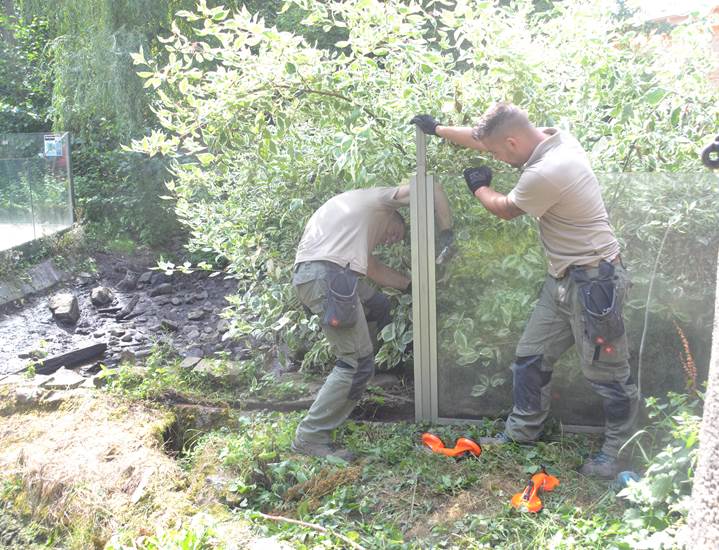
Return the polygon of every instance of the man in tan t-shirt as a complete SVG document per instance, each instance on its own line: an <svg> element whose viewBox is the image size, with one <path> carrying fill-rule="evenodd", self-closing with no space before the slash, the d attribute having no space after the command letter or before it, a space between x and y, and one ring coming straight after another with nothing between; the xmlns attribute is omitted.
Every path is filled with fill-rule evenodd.
<svg viewBox="0 0 719 550"><path fill-rule="evenodd" d="M401 241L405 233L405 222L397 210L409 205L410 189L408 185L403 186L360 189L345 192L330 199L313 214L307 224L297 250L292 282L300 301L323 322L322 329L337 359L336 365L328 377L308 413L298 426L292 448L295 452L317 456L335 456L351 460L349 450L330 447L331 432L347 418L358 401L374 372L374 349L367 322L375 321L378 332L391 321L389 298L368 283L367 278L379 286L408 291L411 281L409 277L382 264L372 253L377 246ZM339 320L327 312L330 307L328 298L329 286L339 284L348 289L356 288L356 296L347 301L357 318L346 327L334 323ZM437 185L435 192L437 222L440 229L440 249L452 241L451 216L446 196Z"/></svg>
<svg viewBox="0 0 719 550"><path fill-rule="evenodd" d="M508 221L527 212L538 220L540 236L548 261L548 273L539 299L517 347L515 360L512 366L514 406L502 434L484 442L533 441L540 437L549 412L552 366L574 343L579 354L583 374L602 399L606 418L605 439L601 452L585 462L580 471L588 476L613 477L618 471L617 454L634 430L639 395L630 374L627 340L621 316L621 304L630 282L619 255L620 248L609 221L598 183L585 152L575 138L562 130L534 127L523 111L511 104L499 103L488 110L474 128L444 126L428 115L419 115L412 120L427 134L436 135L463 146L490 153L496 159L522 170L519 181L509 194L505 195L491 188L491 170L487 167L468 168L464 173L470 192L493 214ZM606 303L600 307L585 293L603 290ZM587 315L594 309L601 310L602 316ZM609 297L616 297L611 308Z"/></svg>

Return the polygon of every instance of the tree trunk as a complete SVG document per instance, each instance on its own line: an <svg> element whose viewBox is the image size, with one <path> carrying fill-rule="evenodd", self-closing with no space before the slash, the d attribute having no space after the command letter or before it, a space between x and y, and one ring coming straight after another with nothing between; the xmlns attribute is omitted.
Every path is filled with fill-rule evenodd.
<svg viewBox="0 0 719 550"><path fill-rule="evenodd" d="M719 260L717 266L717 289L715 297L715 312L713 326L712 348L703 416L699 438L699 453L697 469L695 474L692 495L692 506L689 514L687 527L684 537L686 546L695 550L711 549L716 550L719 546Z"/></svg>

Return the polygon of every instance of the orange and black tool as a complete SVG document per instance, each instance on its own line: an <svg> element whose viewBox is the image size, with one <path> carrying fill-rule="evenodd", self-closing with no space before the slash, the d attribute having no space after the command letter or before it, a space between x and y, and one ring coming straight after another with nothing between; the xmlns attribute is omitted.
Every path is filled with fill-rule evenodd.
<svg viewBox="0 0 719 550"><path fill-rule="evenodd" d="M546 468L543 464L540 471L532 476L532 480L535 484L539 485L539 490L549 492L553 491L560 483L558 478L550 474L546 470Z"/></svg>
<svg viewBox="0 0 719 550"><path fill-rule="evenodd" d="M535 513L540 511L543 507L542 501L537 494L541 491L552 492L560 483L558 478L548 473L544 465L541 465L541 471L533 475L523 491L514 495L511 500L511 505L518 510Z"/></svg>
<svg viewBox="0 0 719 550"><path fill-rule="evenodd" d="M541 500L537 494L539 490L539 487L531 478L523 491L514 495L511 500L511 505L518 510L535 513L540 511L543 507Z"/></svg>
<svg viewBox="0 0 719 550"><path fill-rule="evenodd" d="M461 437L457 439L453 448L447 448L439 437L430 433L424 433L422 436L422 442L434 452L459 459L469 456L479 457L482 451L480 445L471 439Z"/></svg>

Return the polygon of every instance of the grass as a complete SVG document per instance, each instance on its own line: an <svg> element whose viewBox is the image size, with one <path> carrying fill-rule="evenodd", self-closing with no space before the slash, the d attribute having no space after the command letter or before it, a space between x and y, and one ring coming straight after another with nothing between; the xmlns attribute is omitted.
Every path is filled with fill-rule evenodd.
<svg viewBox="0 0 719 550"><path fill-rule="evenodd" d="M593 442L582 436L570 437L561 442L541 443L535 447L487 447L478 459L459 461L427 452L419 444L420 434L429 427L413 424L347 423L338 434L340 442L361 456L359 463L330 462L291 454L289 447L299 415L273 413L247 417L239 430L207 433L185 459L186 471L227 480L214 495L227 506L246 513L264 533L281 536L301 548L319 545L340 548L344 545L337 537L299 525L270 521L252 513L256 511L312 523L319 522L326 528L349 537L368 548L479 548L485 546L501 548L548 547L553 540L581 540L585 547L607 548L607 536L618 522L625 506L606 483L585 478L574 470ZM545 495L545 509L538 515L519 514L508 505L513 494L522 490L529 475L543 463L562 480L557 492ZM478 437L477 428L452 426L432 429L447 439L465 435Z"/></svg>

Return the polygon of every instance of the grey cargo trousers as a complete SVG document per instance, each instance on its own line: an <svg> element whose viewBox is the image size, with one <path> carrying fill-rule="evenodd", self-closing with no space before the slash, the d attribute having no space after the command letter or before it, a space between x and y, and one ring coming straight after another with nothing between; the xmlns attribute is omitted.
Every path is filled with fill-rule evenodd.
<svg viewBox="0 0 719 550"><path fill-rule="evenodd" d="M573 345L577 348L582 372L592 388L602 399L605 416L605 439L601 451L615 458L621 447L632 435L638 410L639 394L630 374L628 343L626 333L608 346L596 346L585 334L584 319L576 285L569 275L559 279L547 275L538 301L516 349L516 359L512 365L513 377L513 409L507 420L505 431L508 436L517 441L534 441L540 436L550 408L552 367L559 357ZM617 296L623 300L631 284L628 274L622 265L615 266ZM586 268L588 277L597 277L598 268Z"/></svg>
<svg viewBox="0 0 719 550"><path fill-rule="evenodd" d="M310 444L325 444L331 441L331 432L345 421L359 400L374 372L374 351L367 320L376 321L379 330L389 322L390 303L388 299L361 278L358 285L358 299L363 307L358 308L358 319L354 326L346 328L323 326L322 329L337 359L336 365L330 373L305 417L298 426L295 437L301 441ZM326 275L329 269L341 269L329 262L313 262L299 263L293 278L293 285L300 301L314 314L323 316L327 290Z"/></svg>

